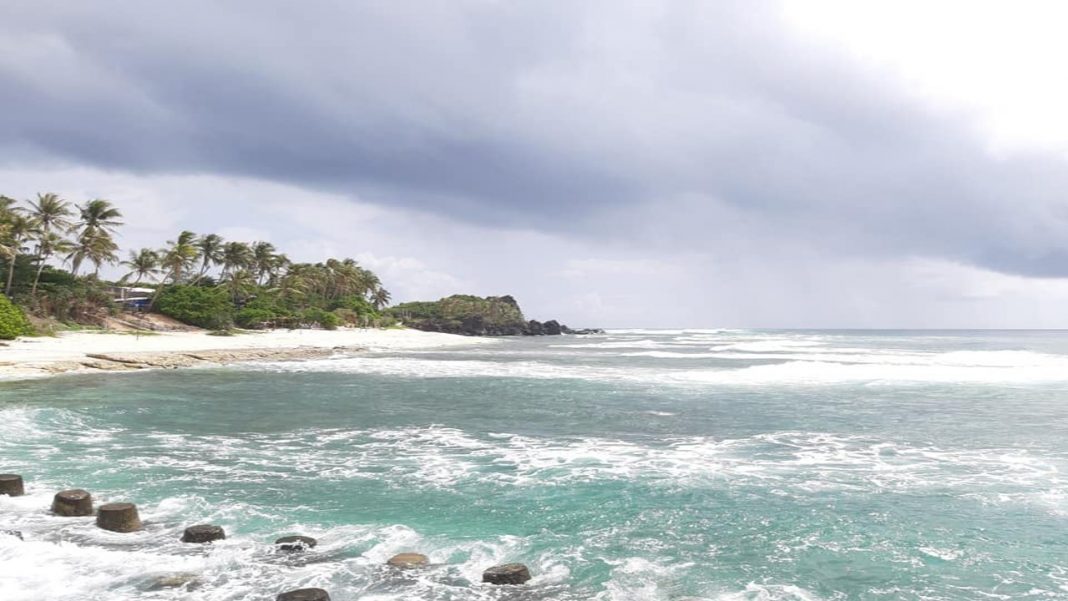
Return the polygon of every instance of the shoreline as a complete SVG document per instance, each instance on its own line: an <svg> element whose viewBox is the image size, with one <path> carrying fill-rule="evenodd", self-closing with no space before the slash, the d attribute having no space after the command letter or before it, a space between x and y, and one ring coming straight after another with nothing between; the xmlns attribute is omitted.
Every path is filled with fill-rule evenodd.
<svg viewBox="0 0 1068 601"><path fill-rule="evenodd" d="M43 378L64 374L140 371L146 369L172 369L241 363L309 360L363 352L426 349L491 343L493 339L462 336L405 329L341 329L337 330L283 330L251 331L233 336L212 336L207 331L132 333L78 332L62 333L55 337L20 338L0 347L0 382Z"/></svg>

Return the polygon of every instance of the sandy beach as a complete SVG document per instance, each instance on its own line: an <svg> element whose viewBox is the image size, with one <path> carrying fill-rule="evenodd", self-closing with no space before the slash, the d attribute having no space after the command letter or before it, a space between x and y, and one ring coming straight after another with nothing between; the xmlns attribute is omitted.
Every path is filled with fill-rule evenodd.
<svg viewBox="0 0 1068 601"><path fill-rule="evenodd" d="M126 371L149 368L174 368L264 360L297 360L374 350L396 350L443 347L492 343L492 339L398 329L342 329L338 330L280 330L245 333L233 336L212 336L205 331L156 333L150 334L87 332L64 333L55 337L21 338L0 347L0 380L26 379L59 374L101 371Z"/></svg>

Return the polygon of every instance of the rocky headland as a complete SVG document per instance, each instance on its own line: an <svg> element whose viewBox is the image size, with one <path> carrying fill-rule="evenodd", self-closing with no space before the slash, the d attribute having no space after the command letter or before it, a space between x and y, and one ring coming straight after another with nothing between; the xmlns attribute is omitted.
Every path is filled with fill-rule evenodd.
<svg viewBox="0 0 1068 601"><path fill-rule="evenodd" d="M542 322L525 318L516 300L510 295L495 297L480 297L469 295L454 295L436 301L404 303L386 310L405 326L417 330L474 336L532 336L574 334L601 334L603 329L573 329L554 320Z"/></svg>

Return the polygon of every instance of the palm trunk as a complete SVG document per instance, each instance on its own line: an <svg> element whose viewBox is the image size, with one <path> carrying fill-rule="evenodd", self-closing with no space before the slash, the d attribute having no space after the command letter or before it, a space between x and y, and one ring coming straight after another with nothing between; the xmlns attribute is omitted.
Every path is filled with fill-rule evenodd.
<svg viewBox="0 0 1068 601"><path fill-rule="evenodd" d="M13 280L16 260L18 255L13 253L9 265L7 279L6 283L5 294L9 297L11 296L11 292L13 285Z"/></svg>
<svg viewBox="0 0 1068 601"><path fill-rule="evenodd" d="M45 266L45 262L43 258L42 258L37 269L32 287L31 296L36 296L38 286L41 275Z"/></svg>

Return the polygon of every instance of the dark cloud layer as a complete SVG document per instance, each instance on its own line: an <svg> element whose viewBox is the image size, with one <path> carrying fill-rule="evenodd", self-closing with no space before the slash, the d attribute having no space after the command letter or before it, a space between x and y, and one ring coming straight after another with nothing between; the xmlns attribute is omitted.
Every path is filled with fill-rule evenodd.
<svg viewBox="0 0 1068 601"><path fill-rule="evenodd" d="M379 203L412 206L466 221L543 229L716 255L730 239L781 241L830 252L872 257L925 256L961 261L1004 272L1038 276L1068 276L1068 180L1062 159L1037 156L994 159L965 121L912 102L892 81L790 32L771 3L496 2L485 0L452 3L255 1L156 3L120 1L78 2L6 1L0 15L0 162L57 160L146 173L208 173L252 176L326 190L352 192Z"/></svg>

